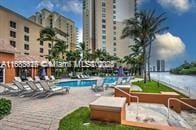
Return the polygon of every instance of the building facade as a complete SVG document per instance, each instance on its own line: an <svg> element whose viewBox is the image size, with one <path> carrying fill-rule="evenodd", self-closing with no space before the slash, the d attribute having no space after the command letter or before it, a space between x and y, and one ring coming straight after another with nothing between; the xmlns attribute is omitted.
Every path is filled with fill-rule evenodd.
<svg viewBox="0 0 196 130"><path fill-rule="evenodd" d="M74 21L71 20L63 16L56 12L52 12L46 9L43 9L39 12L35 12L37 13L29 18L29 19L44 27L49 27L54 28L57 32L57 37L62 40L66 41L66 42L68 45L68 49L71 50L75 50L76 45L77 41L77 29L75 25Z"/></svg>
<svg viewBox="0 0 196 130"><path fill-rule="evenodd" d="M0 7L0 17L1 15L0 22L0 38L4 40L12 46L18 50L18 54L23 55L38 55L42 57L45 55L48 55L48 50L50 49L50 45L46 44L40 44L40 42L36 40L39 38L39 33L42 28L43 30L43 27L41 25L37 24L22 16L8 9L1 6Z"/></svg>
<svg viewBox="0 0 196 130"><path fill-rule="evenodd" d="M85 43L87 48L90 49L92 53L96 51L96 49L101 49L105 50L111 54L112 55L117 56L122 58L130 53L129 45L134 43L133 42L130 38L121 39L122 31L125 26L124 23L123 25L124 20L134 17L135 11L135 0L83 0L83 40Z"/></svg>

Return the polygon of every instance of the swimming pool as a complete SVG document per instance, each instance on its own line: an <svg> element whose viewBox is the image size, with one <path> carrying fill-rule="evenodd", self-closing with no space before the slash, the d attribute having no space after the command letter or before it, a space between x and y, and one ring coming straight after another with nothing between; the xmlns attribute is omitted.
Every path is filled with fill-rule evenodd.
<svg viewBox="0 0 196 130"><path fill-rule="evenodd" d="M81 80L67 81L56 83L57 86L66 87L88 87L94 85L92 84L96 84L96 78L95 80L91 80L85 79L86 80ZM105 77L104 80L105 85L106 84L110 84L115 82L115 80L116 82L118 78L116 77Z"/></svg>

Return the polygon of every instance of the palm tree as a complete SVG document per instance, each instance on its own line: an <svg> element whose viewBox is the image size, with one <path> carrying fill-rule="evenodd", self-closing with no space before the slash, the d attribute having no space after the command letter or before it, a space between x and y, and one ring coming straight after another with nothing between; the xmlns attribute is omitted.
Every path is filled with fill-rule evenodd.
<svg viewBox="0 0 196 130"><path fill-rule="evenodd" d="M65 41L61 40L59 40L59 42L58 40L54 46L55 49L58 50L58 54L62 53L61 54L63 58L64 57L66 52L67 52L68 46Z"/></svg>
<svg viewBox="0 0 196 130"><path fill-rule="evenodd" d="M53 48L55 40L56 41L58 41L55 30L52 28L47 27L43 29L40 31L40 38L36 39L43 42L46 41L52 42L51 43L51 48Z"/></svg>
<svg viewBox="0 0 196 130"><path fill-rule="evenodd" d="M166 29L167 28L160 28L161 23L164 21L165 21L165 17L163 17L165 13L162 14L158 16L155 16L155 11L141 11L140 13L136 13L136 17L135 18L131 18L125 21L126 26L123 30L121 38L124 38L129 37L134 39L136 45L137 43L140 49L141 47L141 51L139 53L143 54L142 55L143 63L143 67L144 83L146 83L147 79L147 72L146 68L147 60L148 62L150 56L147 55L147 48L149 47L150 52L148 53L151 53L151 46L152 40L156 38L156 33L160 33L162 31ZM149 46L150 44L150 48ZM148 63L150 63L149 61Z"/></svg>
<svg viewBox="0 0 196 130"><path fill-rule="evenodd" d="M80 53L81 51L82 57L83 59L87 59L87 56L90 50L91 49L87 49L85 43L84 42L80 42L77 48L79 51Z"/></svg>

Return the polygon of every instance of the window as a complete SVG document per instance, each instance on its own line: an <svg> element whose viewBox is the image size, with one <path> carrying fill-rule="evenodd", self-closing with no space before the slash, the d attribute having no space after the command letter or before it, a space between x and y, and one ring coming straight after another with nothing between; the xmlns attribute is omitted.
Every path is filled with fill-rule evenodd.
<svg viewBox="0 0 196 130"><path fill-rule="evenodd" d="M116 40L116 37L114 37L113 40Z"/></svg>
<svg viewBox="0 0 196 130"><path fill-rule="evenodd" d="M40 53L43 53L44 49L43 51L43 48L40 48Z"/></svg>
<svg viewBox="0 0 196 130"><path fill-rule="evenodd" d="M24 39L25 41L29 42L29 36L26 36L25 34Z"/></svg>
<svg viewBox="0 0 196 130"><path fill-rule="evenodd" d="M102 8L102 12L105 13L106 12L106 8Z"/></svg>
<svg viewBox="0 0 196 130"><path fill-rule="evenodd" d="M106 26L107 25L102 25L102 29L103 27L105 30Z"/></svg>
<svg viewBox="0 0 196 130"><path fill-rule="evenodd" d="M102 33L105 34L106 34L106 30L102 30Z"/></svg>
<svg viewBox="0 0 196 130"><path fill-rule="evenodd" d="M113 11L113 14L116 14L116 11Z"/></svg>
<svg viewBox="0 0 196 130"><path fill-rule="evenodd" d="M114 42L113 45L116 46L116 42Z"/></svg>
<svg viewBox="0 0 196 130"><path fill-rule="evenodd" d="M113 24L116 24L116 21L113 21Z"/></svg>
<svg viewBox="0 0 196 130"><path fill-rule="evenodd" d="M29 45L28 44L24 44L24 48L25 50L29 50Z"/></svg>
<svg viewBox="0 0 196 130"><path fill-rule="evenodd" d="M106 3L103 2L102 5L102 7L106 7Z"/></svg>
<svg viewBox="0 0 196 130"><path fill-rule="evenodd" d="M29 53L24 53L25 55L29 55Z"/></svg>
<svg viewBox="0 0 196 130"><path fill-rule="evenodd" d="M40 41L40 45L43 46L43 41Z"/></svg>
<svg viewBox="0 0 196 130"><path fill-rule="evenodd" d="M29 33L29 28L28 27L24 27L24 32Z"/></svg>
<svg viewBox="0 0 196 130"><path fill-rule="evenodd" d="M14 47L15 49L16 45L16 42L11 40L10 43L10 45Z"/></svg>
<svg viewBox="0 0 196 130"><path fill-rule="evenodd" d="M51 43L48 43L48 47L51 48L52 47Z"/></svg>
<svg viewBox="0 0 196 130"><path fill-rule="evenodd" d="M115 51L116 51L116 48L112 49Z"/></svg>
<svg viewBox="0 0 196 130"><path fill-rule="evenodd" d="M106 16L106 14L102 14L102 17L105 18Z"/></svg>
<svg viewBox="0 0 196 130"><path fill-rule="evenodd" d="M116 7L114 4L113 6L114 10Z"/></svg>
<svg viewBox="0 0 196 130"><path fill-rule="evenodd" d="M16 28L16 22L12 21L10 21L10 27L14 28L15 30Z"/></svg>
<svg viewBox="0 0 196 130"><path fill-rule="evenodd" d="M102 23L106 23L106 20L104 19L102 19Z"/></svg>
<svg viewBox="0 0 196 130"><path fill-rule="evenodd" d="M116 30L116 26L114 26L113 29Z"/></svg>
<svg viewBox="0 0 196 130"><path fill-rule="evenodd" d="M106 36L102 36L102 39L106 39Z"/></svg>
<svg viewBox="0 0 196 130"><path fill-rule="evenodd" d="M114 53L114 57L115 56L118 54Z"/></svg>
<svg viewBox="0 0 196 130"><path fill-rule="evenodd" d="M16 32L12 31L10 31L10 37L16 38Z"/></svg>
<svg viewBox="0 0 196 130"><path fill-rule="evenodd" d="M113 0L113 3L116 3L116 0Z"/></svg>

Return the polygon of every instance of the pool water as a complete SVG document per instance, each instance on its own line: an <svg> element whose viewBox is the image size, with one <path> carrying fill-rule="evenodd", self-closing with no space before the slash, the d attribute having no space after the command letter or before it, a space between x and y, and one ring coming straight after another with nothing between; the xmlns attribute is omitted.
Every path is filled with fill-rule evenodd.
<svg viewBox="0 0 196 130"><path fill-rule="evenodd" d="M60 82L56 84L57 86L66 87L88 87L94 85L92 84L96 84L96 80L76 80L74 81L68 81ZM113 82L117 81L118 78L116 77L105 77L104 79L104 83L106 84L115 83Z"/></svg>

